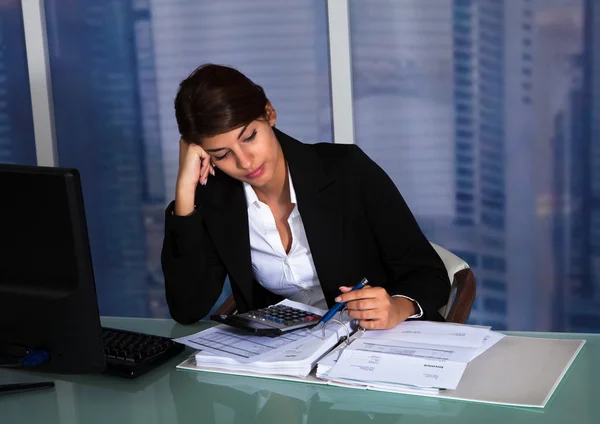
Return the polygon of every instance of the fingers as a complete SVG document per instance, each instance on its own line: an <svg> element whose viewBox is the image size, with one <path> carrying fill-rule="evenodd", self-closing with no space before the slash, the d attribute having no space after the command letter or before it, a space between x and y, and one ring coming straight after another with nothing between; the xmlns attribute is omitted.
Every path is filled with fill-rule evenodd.
<svg viewBox="0 0 600 424"><path fill-rule="evenodd" d="M199 181L202 185L206 185L211 167L210 163L209 165L210 160L207 156L206 153L203 153L203 156L200 156L200 170Z"/></svg>
<svg viewBox="0 0 600 424"><path fill-rule="evenodd" d="M391 328L392 322L390 319L390 296L384 288L367 286L360 290L350 291L351 287L343 286L339 288L342 293L334 301L346 302L347 313L349 317L358 320L359 325L363 328L371 330L378 329L386 329Z"/></svg>
<svg viewBox="0 0 600 424"><path fill-rule="evenodd" d="M378 330L387 329L390 327L381 319L378 319L374 320L360 320L359 323L360 327L361 327L367 330Z"/></svg>
<svg viewBox="0 0 600 424"><path fill-rule="evenodd" d="M352 287L348 286L340 286L339 289L342 293L346 293L351 291L352 289ZM366 285L362 288L364 289L369 288L373 288L369 285Z"/></svg>
<svg viewBox="0 0 600 424"><path fill-rule="evenodd" d="M381 297L387 296L386 290L381 287L376 287L366 286L360 290L350 291L345 291L348 287L343 286L339 288L343 293L335 298L335 302L349 302L354 300Z"/></svg>
<svg viewBox="0 0 600 424"><path fill-rule="evenodd" d="M216 175L212 165L210 156L198 145L190 145L190 147L199 158L199 163L200 169L198 181L203 185L206 185L208 181L208 174Z"/></svg>
<svg viewBox="0 0 600 424"><path fill-rule="evenodd" d="M376 309L362 310L348 310L348 314L351 318L361 320L374 320L379 319L383 317L383 310L375 308Z"/></svg>
<svg viewBox="0 0 600 424"><path fill-rule="evenodd" d="M376 309L383 307L385 304L383 300L375 298L369 299L362 299L346 302L346 308L350 311L362 311Z"/></svg>

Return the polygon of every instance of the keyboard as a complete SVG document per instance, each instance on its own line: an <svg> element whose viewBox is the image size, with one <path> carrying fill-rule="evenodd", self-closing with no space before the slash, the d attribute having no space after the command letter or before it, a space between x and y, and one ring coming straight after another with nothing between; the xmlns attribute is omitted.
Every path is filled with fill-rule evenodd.
<svg viewBox="0 0 600 424"><path fill-rule="evenodd" d="M184 345L174 342L170 339L165 337L103 327L102 332L106 362L105 374L128 378L135 378L157 367L180 353L185 349Z"/></svg>

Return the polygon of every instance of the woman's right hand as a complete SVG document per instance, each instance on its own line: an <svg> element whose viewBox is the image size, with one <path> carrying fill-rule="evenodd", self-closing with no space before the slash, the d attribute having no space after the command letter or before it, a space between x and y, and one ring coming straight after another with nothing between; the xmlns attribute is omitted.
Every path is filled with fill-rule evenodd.
<svg viewBox="0 0 600 424"><path fill-rule="evenodd" d="M196 188L198 183L205 185L208 180L208 174L216 175L211 164L210 156L198 145L180 139L179 144L179 166L176 186L175 215L190 215L194 210L195 194Z"/></svg>

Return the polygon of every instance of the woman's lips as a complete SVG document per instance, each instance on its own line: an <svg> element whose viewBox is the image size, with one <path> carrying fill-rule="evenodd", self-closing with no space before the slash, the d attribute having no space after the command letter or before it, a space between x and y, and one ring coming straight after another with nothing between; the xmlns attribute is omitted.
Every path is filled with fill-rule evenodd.
<svg viewBox="0 0 600 424"><path fill-rule="evenodd" d="M258 177L263 174L264 168L264 164L257 169L245 175L246 178L253 179Z"/></svg>

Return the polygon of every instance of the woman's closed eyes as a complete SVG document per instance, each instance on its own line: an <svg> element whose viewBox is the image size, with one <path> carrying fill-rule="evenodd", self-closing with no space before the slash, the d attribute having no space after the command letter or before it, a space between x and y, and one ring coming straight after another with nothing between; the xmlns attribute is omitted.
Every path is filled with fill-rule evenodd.
<svg viewBox="0 0 600 424"><path fill-rule="evenodd" d="M255 128L252 133L246 138L242 141L245 142L250 142L254 140L256 136L257 132L257 131ZM218 161L222 160L228 156L231 151L232 150L228 150L226 153L220 156L217 156L213 158L217 161Z"/></svg>

